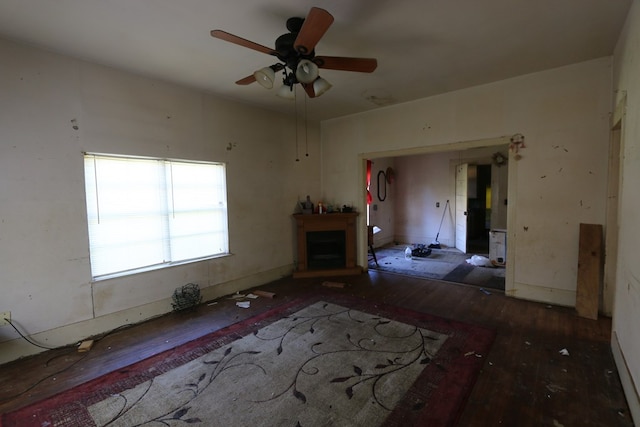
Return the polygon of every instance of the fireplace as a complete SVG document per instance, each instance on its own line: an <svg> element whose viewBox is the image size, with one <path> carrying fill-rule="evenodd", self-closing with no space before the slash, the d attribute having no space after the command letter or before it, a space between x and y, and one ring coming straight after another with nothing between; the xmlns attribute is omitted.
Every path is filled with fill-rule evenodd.
<svg viewBox="0 0 640 427"><path fill-rule="evenodd" d="M307 262L308 268L312 270L319 269L344 268L346 265L346 240L345 231L341 230L335 230L331 231L310 231L306 232Z"/></svg>
<svg viewBox="0 0 640 427"><path fill-rule="evenodd" d="M295 214L297 233L297 268L292 275L297 278L359 274L363 271L356 263L356 225L357 213L333 213L329 214Z"/></svg>

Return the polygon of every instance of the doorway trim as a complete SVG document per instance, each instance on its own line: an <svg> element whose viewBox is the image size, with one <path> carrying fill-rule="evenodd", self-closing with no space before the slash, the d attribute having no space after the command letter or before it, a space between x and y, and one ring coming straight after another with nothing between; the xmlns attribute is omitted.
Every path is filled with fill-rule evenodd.
<svg viewBox="0 0 640 427"><path fill-rule="evenodd" d="M400 157L405 156L431 154L446 152L461 152L477 148L482 148L498 146L508 146L511 142L511 136L500 136L500 137L472 140L394 150L360 153L358 157L358 166L360 181L359 186L362 190L359 204L362 211L366 209L367 204L366 191L366 161L378 158ZM517 193L517 162L509 152L508 186L507 225L507 261L505 276L505 294L512 296L516 294L515 285L515 262L516 234L513 230L516 216L515 202ZM366 223L361 220L358 229L358 262L366 271L368 249Z"/></svg>
<svg viewBox="0 0 640 427"><path fill-rule="evenodd" d="M607 200L605 226L605 257L602 294L600 309L605 315L612 316L614 311L615 291L617 276L618 243L619 239L618 227L620 222L619 217L619 194L622 187L623 165L622 159L624 135L624 129L627 99L625 94L616 106L613 112L610 131L608 169Z"/></svg>

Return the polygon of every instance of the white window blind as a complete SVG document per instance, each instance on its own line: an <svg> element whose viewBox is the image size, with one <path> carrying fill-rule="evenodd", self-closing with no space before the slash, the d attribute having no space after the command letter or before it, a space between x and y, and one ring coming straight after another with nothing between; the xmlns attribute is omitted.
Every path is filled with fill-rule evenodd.
<svg viewBox="0 0 640 427"><path fill-rule="evenodd" d="M225 165L218 163L207 163L159 159L135 158L93 154L86 154L85 159L85 177L92 277L136 272L141 270L228 253L228 239Z"/></svg>

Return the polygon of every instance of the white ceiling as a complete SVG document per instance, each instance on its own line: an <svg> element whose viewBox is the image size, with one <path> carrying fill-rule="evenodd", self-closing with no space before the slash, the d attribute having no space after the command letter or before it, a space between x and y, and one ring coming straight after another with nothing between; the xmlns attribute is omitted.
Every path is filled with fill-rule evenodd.
<svg viewBox="0 0 640 427"><path fill-rule="evenodd" d="M272 56L210 37L210 29L221 29L270 48L278 36L286 32L285 21L292 16L304 17L312 6L325 8L336 20L315 48L318 55L378 58L378 69L371 74L321 69L321 76L333 83L333 88L320 97L307 100L308 118L321 120L408 101L463 88L600 57L611 55L632 0L269 0L0 0L0 36L109 66L203 90L221 96L292 114L295 103L279 98L256 83L246 86L235 85L235 81L275 62Z"/></svg>

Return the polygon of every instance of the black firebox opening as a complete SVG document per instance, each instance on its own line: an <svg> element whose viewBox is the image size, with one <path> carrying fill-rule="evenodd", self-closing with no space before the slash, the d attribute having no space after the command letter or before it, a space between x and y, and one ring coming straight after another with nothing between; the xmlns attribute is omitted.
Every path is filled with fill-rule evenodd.
<svg viewBox="0 0 640 427"><path fill-rule="evenodd" d="M323 231L307 232L306 236L307 248L307 265L309 269L325 269L342 268L346 267L346 234L344 230L338 230L334 231Z"/></svg>

